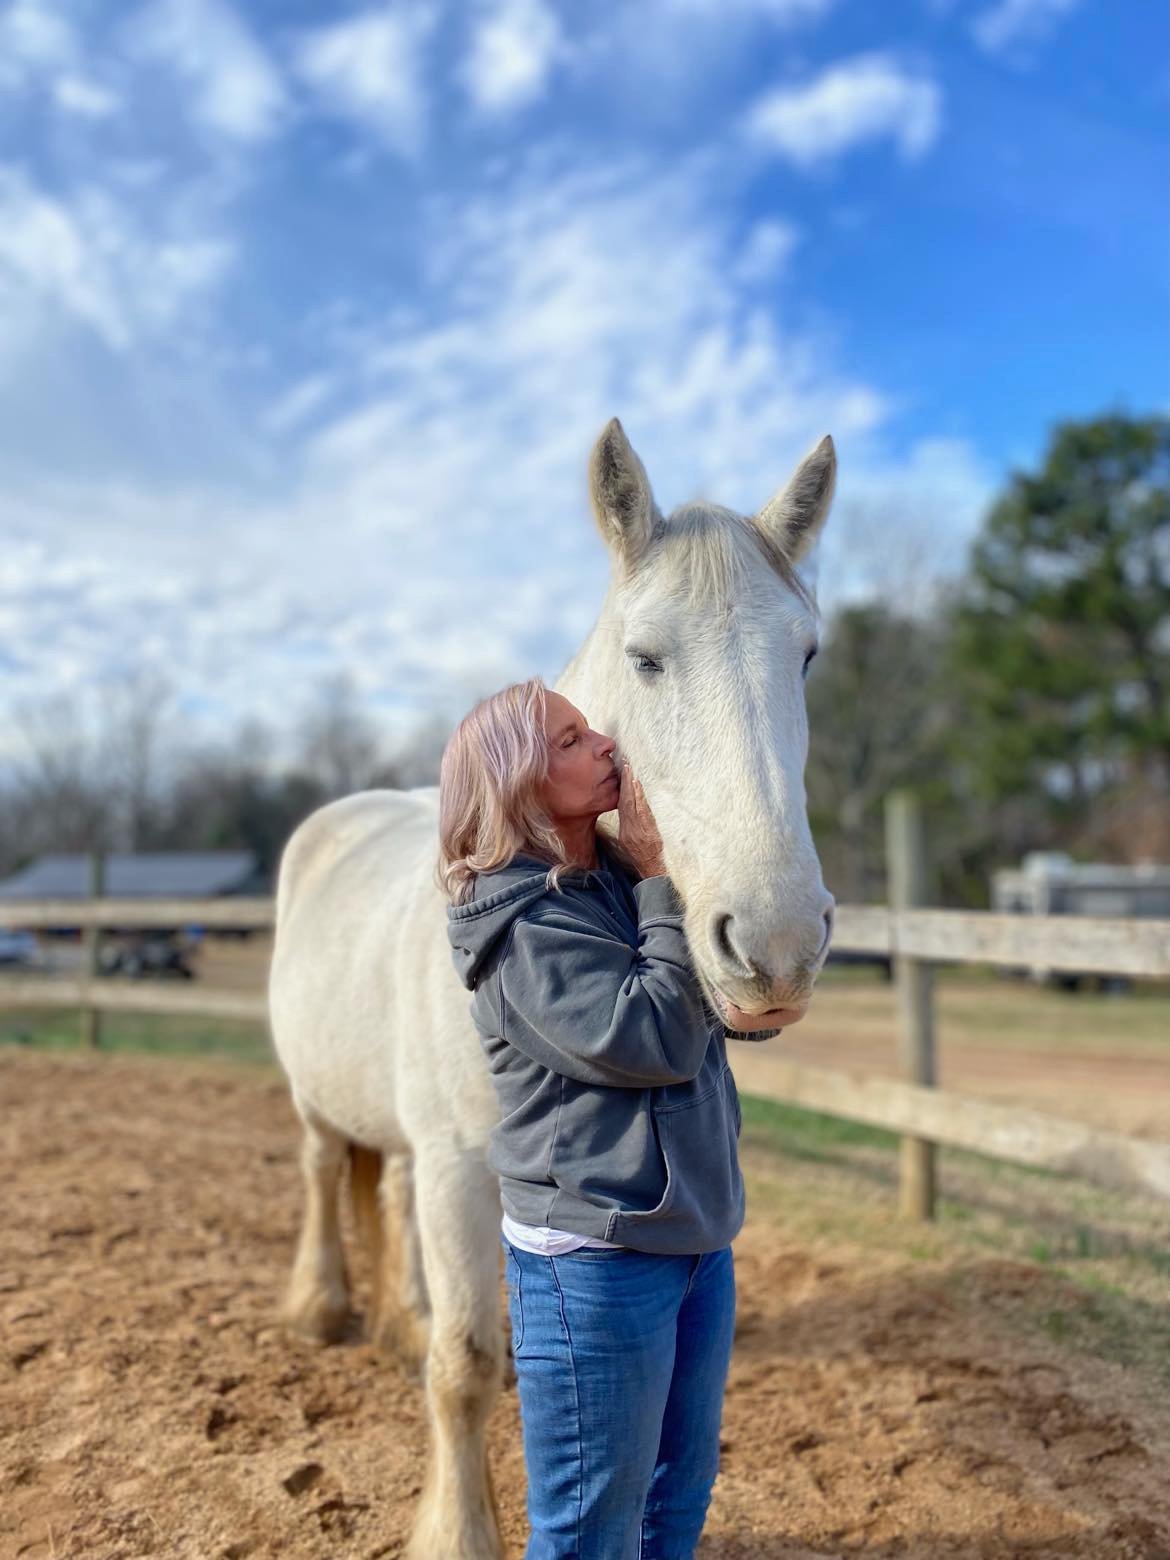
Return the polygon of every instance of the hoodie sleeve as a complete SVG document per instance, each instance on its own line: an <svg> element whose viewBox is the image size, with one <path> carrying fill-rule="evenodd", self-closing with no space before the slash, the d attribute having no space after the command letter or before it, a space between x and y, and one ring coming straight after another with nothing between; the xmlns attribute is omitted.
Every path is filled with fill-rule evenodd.
<svg viewBox="0 0 1170 1560"><path fill-rule="evenodd" d="M585 1083L625 1087L665 1085L691 1079L699 1072L710 1038L710 1022L685 939L680 898L668 877L653 877L633 885L639 919L636 949L618 935L574 915L569 907L546 898L514 923L508 947L498 967L503 1039L530 1058L553 1071Z"/></svg>

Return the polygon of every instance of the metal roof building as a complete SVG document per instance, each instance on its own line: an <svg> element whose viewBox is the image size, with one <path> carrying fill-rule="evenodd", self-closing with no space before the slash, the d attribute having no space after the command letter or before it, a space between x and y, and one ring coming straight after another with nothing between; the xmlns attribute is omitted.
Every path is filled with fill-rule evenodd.
<svg viewBox="0 0 1170 1560"><path fill-rule="evenodd" d="M104 898L181 899L267 893L269 886L259 869L255 854L247 851L115 853L105 857ZM89 898L89 858L82 854L44 855L0 884L0 901Z"/></svg>

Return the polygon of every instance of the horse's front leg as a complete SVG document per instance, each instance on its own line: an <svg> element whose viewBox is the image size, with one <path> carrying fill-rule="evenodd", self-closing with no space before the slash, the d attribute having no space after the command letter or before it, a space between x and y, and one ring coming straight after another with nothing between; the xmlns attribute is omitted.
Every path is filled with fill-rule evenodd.
<svg viewBox="0 0 1170 1560"><path fill-rule="evenodd" d="M497 1510L487 1457L486 1426L502 1377L503 1337L500 1321L498 1243L499 1191L497 1178L486 1166L482 1152L445 1146L427 1148L416 1156L414 1177L417 1224L431 1306L431 1320L425 1372L430 1438L427 1475L408 1550L408 1560L499 1560L502 1554Z"/></svg>

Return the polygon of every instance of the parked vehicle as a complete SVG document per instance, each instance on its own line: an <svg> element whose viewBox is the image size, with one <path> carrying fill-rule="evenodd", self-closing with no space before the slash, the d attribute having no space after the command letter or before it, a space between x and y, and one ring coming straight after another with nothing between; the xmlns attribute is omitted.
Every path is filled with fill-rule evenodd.
<svg viewBox="0 0 1170 1560"><path fill-rule="evenodd" d="M39 945L34 934L30 932L0 928L0 966L34 967L40 963Z"/></svg>
<svg viewBox="0 0 1170 1560"><path fill-rule="evenodd" d="M1063 852L1036 852L1026 855L1020 868L996 870L991 881L991 909L999 913L1132 918L1170 918L1170 868L1150 863L1134 865L1079 863ZM1131 986L1127 977L1052 969L1039 965L1008 972L1028 977L1039 983L1070 991L1095 988L1103 992L1123 992Z"/></svg>
<svg viewBox="0 0 1170 1560"><path fill-rule="evenodd" d="M190 960L193 949L182 934L163 929L127 934L108 940L101 950L99 966L101 974L136 979L154 977L174 977L186 980L194 979L195 972Z"/></svg>

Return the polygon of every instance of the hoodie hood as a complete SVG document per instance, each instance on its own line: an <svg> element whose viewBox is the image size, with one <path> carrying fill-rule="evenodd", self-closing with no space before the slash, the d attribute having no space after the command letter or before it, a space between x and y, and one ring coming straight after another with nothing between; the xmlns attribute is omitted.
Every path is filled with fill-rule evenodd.
<svg viewBox="0 0 1170 1560"><path fill-rule="evenodd" d="M547 892L546 879L552 865L519 853L508 865L476 876L473 885L473 898L461 905L447 907L447 933L456 970L465 987L474 991L483 965L507 933L512 923L534 902Z"/></svg>
<svg viewBox="0 0 1170 1560"><path fill-rule="evenodd" d="M523 915L529 906L548 892L547 877L553 863L519 852L509 864L475 876L472 899L463 904L447 908L447 933L456 970L465 988L475 990L483 967L507 933L514 920ZM580 869L564 875L561 883L587 884L595 875L590 869ZM614 861L598 840L598 856L601 871L610 870Z"/></svg>

